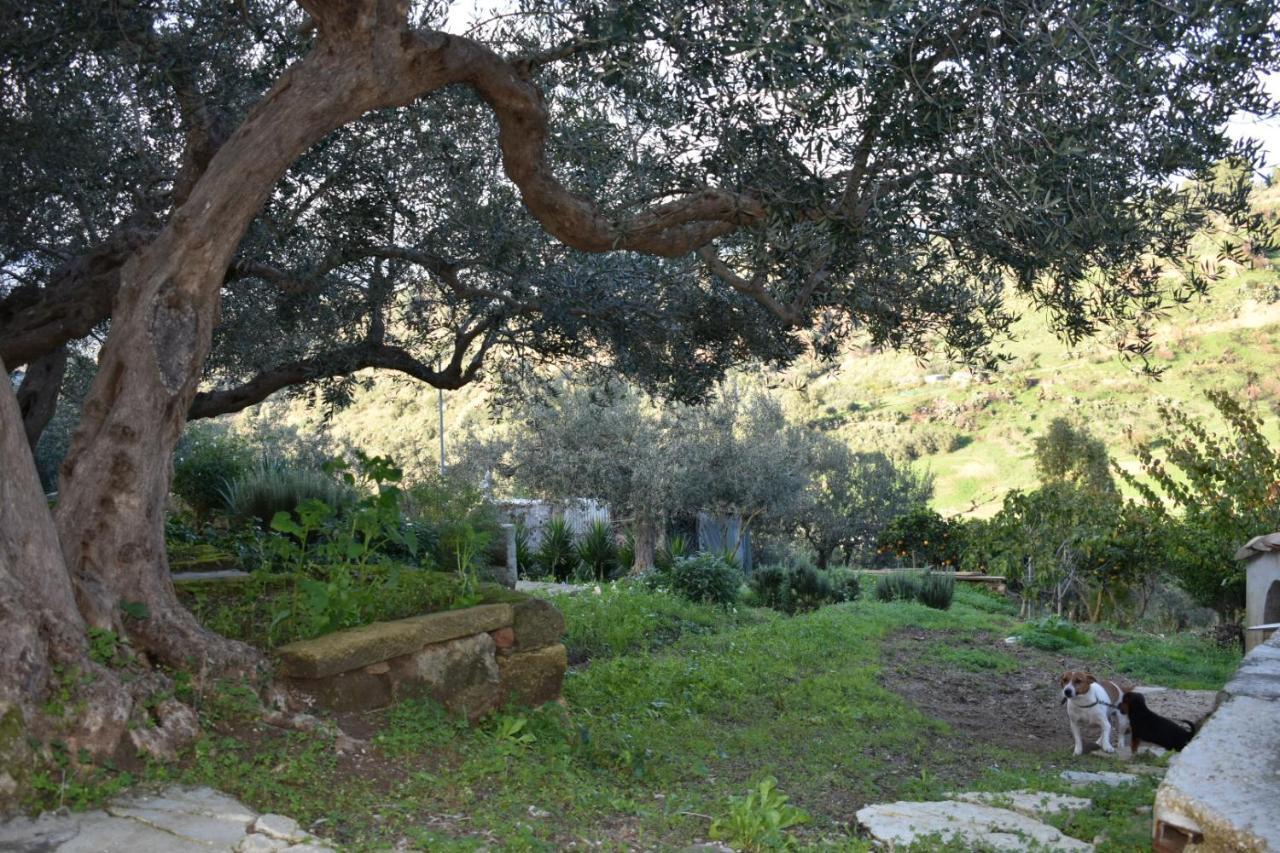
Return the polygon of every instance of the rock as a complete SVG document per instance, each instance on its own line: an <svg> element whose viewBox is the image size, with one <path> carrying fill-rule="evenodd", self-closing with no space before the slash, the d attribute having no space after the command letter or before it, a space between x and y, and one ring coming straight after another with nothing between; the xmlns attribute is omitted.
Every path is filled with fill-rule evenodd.
<svg viewBox="0 0 1280 853"><path fill-rule="evenodd" d="M494 709L500 704L499 671L493 638L487 633L478 634L427 647L415 653L391 660L391 675L395 699L426 694L437 700L452 712L462 714L473 720Z"/></svg>
<svg viewBox="0 0 1280 853"><path fill-rule="evenodd" d="M289 842L264 835L252 834L245 837L236 849L238 853L275 853L284 849L289 846Z"/></svg>
<svg viewBox="0 0 1280 853"><path fill-rule="evenodd" d="M1063 834L1053 827L1016 812L978 804L941 801L937 802L899 802L867 806L857 812L857 820L876 841L893 846L905 846L935 834L952 843L976 846L1004 851L1023 851L1037 847L1059 851L1091 851L1093 846Z"/></svg>
<svg viewBox="0 0 1280 853"><path fill-rule="evenodd" d="M252 832L268 836L272 838L295 843L306 840L306 835L295 820L278 814L269 813L259 816L252 826Z"/></svg>
<svg viewBox="0 0 1280 853"><path fill-rule="evenodd" d="M496 647L500 650L504 650L512 648L515 643L515 631L510 627L505 627L490 633L493 639Z"/></svg>
<svg viewBox="0 0 1280 853"><path fill-rule="evenodd" d="M393 696L392 682L389 676L372 674L363 669L317 678L289 678L285 681L290 687L324 708L340 712L374 710L391 704Z"/></svg>
<svg viewBox="0 0 1280 853"><path fill-rule="evenodd" d="M528 807L528 814L534 818L545 818L550 816L550 812L537 806L532 805Z"/></svg>
<svg viewBox="0 0 1280 853"><path fill-rule="evenodd" d="M1074 787L1083 787L1096 784L1103 784L1113 787L1130 784L1138 781L1138 777L1131 774L1105 771L1100 772L1080 771L1068 771L1060 772L1060 777Z"/></svg>
<svg viewBox="0 0 1280 853"><path fill-rule="evenodd" d="M562 645L558 644L546 648L516 654L498 659L497 663L500 676L500 703L513 702L519 705L535 707L559 698L567 666L567 649Z"/></svg>
<svg viewBox="0 0 1280 853"><path fill-rule="evenodd" d="M332 848L312 843L304 843L294 845L284 848L285 853L337 853Z"/></svg>
<svg viewBox="0 0 1280 853"><path fill-rule="evenodd" d="M1003 792L967 792L948 794L950 798L961 802L974 803L1008 809L1033 818L1042 818L1066 812L1082 811L1091 807L1091 800L1074 796L1028 790L1015 790Z"/></svg>
<svg viewBox="0 0 1280 853"><path fill-rule="evenodd" d="M564 618L558 609L543 599L531 598L513 606L513 626L516 639L515 651L523 652L558 644L566 629Z"/></svg>
<svg viewBox="0 0 1280 853"><path fill-rule="evenodd" d="M281 673L289 677L314 679L335 675L415 652L423 647L462 637L490 631L513 624L513 605L503 603L485 605L369 625L335 632L309 640L298 641L281 647L275 652Z"/></svg>

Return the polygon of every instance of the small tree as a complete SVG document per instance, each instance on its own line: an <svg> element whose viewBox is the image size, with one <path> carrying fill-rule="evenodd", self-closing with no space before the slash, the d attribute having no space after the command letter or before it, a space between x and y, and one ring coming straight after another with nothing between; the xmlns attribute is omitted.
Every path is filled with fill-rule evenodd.
<svg viewBox="0 0 1280 853"><path fill-rule="evenodd" d="M1184 408L1163 402L1158 408L1165 432L1160 441L1165 451L1159 457L1155 440L1136 449L1146 482L1121 469L1120 477L1138 491L1146 508L1164 522L1163 557L1172 574L1197 601L1229 617L1244 604L1244 574L1233 557L1235 550L1252 537L1280 530L1280 457L1262 432L1262 422L1255 412L1223 391L1208 391L1205 395L1226 424L1226 432L1214 433Z"/></svg>
<svg viewBox="0 0 1280 853"><path fill-rule="evenodd" d="M1075 425L1065 418L1053 418L1046 433L1034 439L1034 455L1037 472L1043 483L1062 482L1089 490L1111 493L1116 491L1110 468L1110 461L1105 443L1092 435L1084 425Z"/></svg>
<svg viewBox="0 0 1280 853"><path fill-rule="evenodd" d="M841 441L822 435L815 437L809 483L803 499L790 516L794 527L815 549L819 568L826 568L835 552L843 549L847 557L871 554L882 531L914 506L927 503L933 492L933 476L915 472L909 465L896 463L882 452L854 453Z"/></svg>

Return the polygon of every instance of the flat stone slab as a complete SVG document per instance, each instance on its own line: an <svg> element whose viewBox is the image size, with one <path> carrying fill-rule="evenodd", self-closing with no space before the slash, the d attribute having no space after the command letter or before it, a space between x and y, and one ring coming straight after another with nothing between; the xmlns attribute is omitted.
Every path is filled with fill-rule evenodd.
<svg viewBox="0 0 1280 853"><path fill-rule="evenodd" d="M1236 695L1218 709L1184 751L1174 757L1155 798L1155 816L1163 822L1201 832L1214 849L1251 850L1280 850L1280 737L1280 701Z"/></svg>
<svg viewBox="0 0 1280 853"><path fill-rule="evenodd" d="M1060 777L1074 787L1084 787L1097 784L1102 784L1114 787L1131 784L1138 781L1138 777L1131 774L1106 771L1097 772L1089 771L1073 771L1069 770L1060 772Z"/></svg>
<svg viewBox="0 0 1280 853"><path fill-rule="evenodd" d="M466 636L490 632L513 624L512 605L503 603L485 605L374 624L338 631L312 639L290 643L275 650L281 673L293 678L323 678L419 651L427 646Z"/></svg>
<svg viewBox="0 0 1280 853"><path fill-rule="evenodd" d="M1055 828L1025 815L1012 811L979 804L940 801L936 802L898 802L868 806L856 812L857 820L879 843L904 846L936 836L947 842L966 844L1003 851L1018 851L1050 849L1057 851L1093 851L1092 845L1067 836Z"/></svg>
<svg viewBox="0 0 1280 853"><path fill-rule="evenodd" d="M595 586L584 584L573 584L565 583L518 580L515 586L516 592L533 593L576 595L593 590Z"/></svg>
<svg viewBox="0 0 1280 853"><path fill-rule="evenodd" d="M1089 808L1092 804L1089 798L1030 790L1014 790L1002 792L965 792L949 794L950 798L960 802L973 803L1008 809L1032 818L1038 819L1067 812L1078 812Z"/></svg>
<svg viewBox="0 0 1280 853"><path fill-rule="evenodd" d="M102 810L64 814L47 813L34 819L23 817L0 823L0 850L10 853L238 853L242 851L303 850L332 852L330 848L320 846L317 840L299 829L288 841L253 831L259 815L234 799L209 788L173 786L157 794L135 793L115 799ZM298 826L289 819L269 815L272 827Z"/></svg>

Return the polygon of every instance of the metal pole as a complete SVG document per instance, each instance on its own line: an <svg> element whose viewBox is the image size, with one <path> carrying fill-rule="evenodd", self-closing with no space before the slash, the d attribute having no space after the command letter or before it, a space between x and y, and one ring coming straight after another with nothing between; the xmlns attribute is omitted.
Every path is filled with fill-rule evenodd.
<svg viewBox="0 0 1280 853"><path fill-rule="evenodd" d="M438 388L439 435L439 472L442 478L445 473L445 442L444 419L444 408L443 389Z"/></svg>

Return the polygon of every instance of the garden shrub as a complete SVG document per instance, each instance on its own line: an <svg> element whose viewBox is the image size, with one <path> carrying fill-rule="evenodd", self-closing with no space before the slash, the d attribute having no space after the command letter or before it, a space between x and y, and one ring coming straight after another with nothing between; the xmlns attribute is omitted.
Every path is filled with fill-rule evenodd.
<svg viewBox="0 0 1280 853"><path fill-rule="evenodd" d="M741 580L741 573L737 566L720 554L702 553L695 556L677 558L668 573L658 573L670 586L673 591L694 602L727 606L737 602Z"/></svg>
<svg viewBox="0 0 1280 853"><path fill-rule="evenodd" d="M918 600L925 605L935 609L943 610L950 609L955 590L955 580L954 575L948 573L926 572L921 581L918 594Z"/></svg>
<svg viewBox="0 0 1280 853"><path fill-rule="evenodd" d="M919 576L915 573L901 572L896 572L891 574L880 576L877 581L874 593L876 600L884 602L916 600L919 596L920 586Z"/></svg>
<svg viewBox="0 0 1280 853"><path fill-rule="evenodd" d="M468 562L506 564L506 544L496 509L477 486L458 476L433 474L414 483L407 491L403 511L415 528L423 533L423 543L431 545L435 562L443 567L456 565L459 544L476 547L476 553L468 558Z"/></svg>
<svg viewBox="0 0 1280 853"><path fill-rule="evenodd" d="M859 578L853 571L845 569L823 571L803 562L793 566L779 565L760 566L747 583L756 604L790 614L812 610L827 604L856 600L860 594Z"/></svg>
<svg viewBox="0 0 1280 853"><path fill-rule="evenodd" d="M358 495L355 488L327 471L306 467L299 467L280 459L260 460L250 469L223 486L222 493L226 509L232 516L244 520L255 520L263 529L268 528L278 512L293 513L307 500L321 501L339 514L356 502Z"/></svg>
<svg viewBox="0 0 1280 853"><path fill-rule="evenodd" d="M255 454L249 444L223 428L210 425L194 425L184 432L175 451L172 491L190 506L200 521L213 511L226 509L224 494L227 484L233 482L249 473L253 467Z"/></svg>

